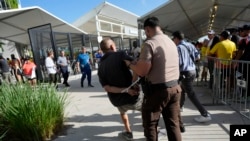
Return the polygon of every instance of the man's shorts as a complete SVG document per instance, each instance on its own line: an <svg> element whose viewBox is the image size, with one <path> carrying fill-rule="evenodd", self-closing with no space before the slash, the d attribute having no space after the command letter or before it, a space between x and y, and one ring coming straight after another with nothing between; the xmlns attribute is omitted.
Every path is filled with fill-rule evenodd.
<svg viewBox="0 0 250 141"><path fill-rule="evenodd" d="M207 61L203 61L202 63L203 67L208 67L208 62Z"/></svg>
<svg viewBox="0 0 250 141"><path fill-rule="evenodd" d="M141 111L142 104L143 100L143 97L141 93L138 98L138 101L134 104L129 104L117 107L120 113L120 114L124 114L125 113L129 110L134 110Z"/></svg>

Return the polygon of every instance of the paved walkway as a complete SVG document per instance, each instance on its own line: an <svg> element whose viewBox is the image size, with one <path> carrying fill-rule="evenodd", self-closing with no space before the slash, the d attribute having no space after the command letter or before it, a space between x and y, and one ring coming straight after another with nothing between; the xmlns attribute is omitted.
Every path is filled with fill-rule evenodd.
<svg viewBox="0 0 250 141"><path fill-rule="evenodd" d="M81 88L80 85L80 75L75 75L70 77L70 84L71 86L68 93L69 99L69 103L66 108L66 115L65 130L61 133L53 141L121 141L125 140L117 135L124 129L120 117L118 110L112 106L106 94L103 90L99 83L95 70L93 73L93 82L94 88L87 87ZM229 141L229 128L230 124L250 124L250 120L243 117L227 106L221 105L211 105L212 101L208 89L203 87L194 87L202 103L211 106L206 106L207 110L211 113L212 121L204 124L198 123L193 120L199 113L190 102L187 98L182 116L186 127L186 132L182 134L183 140L186 141ZM143 130L141 116L139 112L130 111L129 116L134 136L134 141L144 141ZM162 119L160 122L160 128L165 128ZM167 141L167 137L163 137L160 141ZM87 85L86 81L84 85Z"/></svg>

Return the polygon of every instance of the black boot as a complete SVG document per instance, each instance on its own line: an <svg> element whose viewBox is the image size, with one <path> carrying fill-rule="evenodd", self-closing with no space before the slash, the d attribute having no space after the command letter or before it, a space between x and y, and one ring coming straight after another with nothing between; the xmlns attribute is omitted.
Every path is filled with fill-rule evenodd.
<svg viewBox="0 0 250 141"><path fill-rule="evenodd" d="M181 133L183 133L187 130L185 130L185 126L184 125L180 125L180 129Z"/></svg>
<svg viewBox="0 0 250 141"><path fill-rule="evenodd" d="M88 87L95 87L91 84L88 84Z"/></svg>
<svg viewBox="0 0 250 141"><path fill-rule="evenodd" d="M66 82L64 83L66 87L70 87L70 85Z"/></svg>

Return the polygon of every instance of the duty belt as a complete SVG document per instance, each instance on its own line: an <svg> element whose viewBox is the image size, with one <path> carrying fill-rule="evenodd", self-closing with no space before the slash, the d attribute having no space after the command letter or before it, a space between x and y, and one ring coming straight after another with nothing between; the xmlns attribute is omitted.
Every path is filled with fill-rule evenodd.
<svg viewBox="0 0 250 141"><path fill-rule="evenodd" d="M163 82L165 83L151 84L151 85L153 89L161 89L170 88L175 86L178 85L178 80L171 80L173 81Z"/></svg>

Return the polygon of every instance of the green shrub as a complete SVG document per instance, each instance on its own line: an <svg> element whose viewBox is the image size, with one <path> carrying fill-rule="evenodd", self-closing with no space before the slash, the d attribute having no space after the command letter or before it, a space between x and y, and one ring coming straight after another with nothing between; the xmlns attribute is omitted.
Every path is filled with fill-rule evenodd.
<svg viewBox="0 0 250 141"><path fill-rule="evenodd" d="M14 9L18 8L18 0L6 0L6 2L9 8Z"/></svg>
<svg viewBox="0 0 250 141"><path fill-rule="evenodd" d="M49 138L56 132L61 129L64 119L64 110L66 99L66 94L57 93L53 86L46 86L46 87L39 85L33 89L30 85L5 85L0 87L0 133L2 134L6 133L4 139L10 140L10 137L14 137L18 140L31 141L40 141L45 140Z"/></svg>

